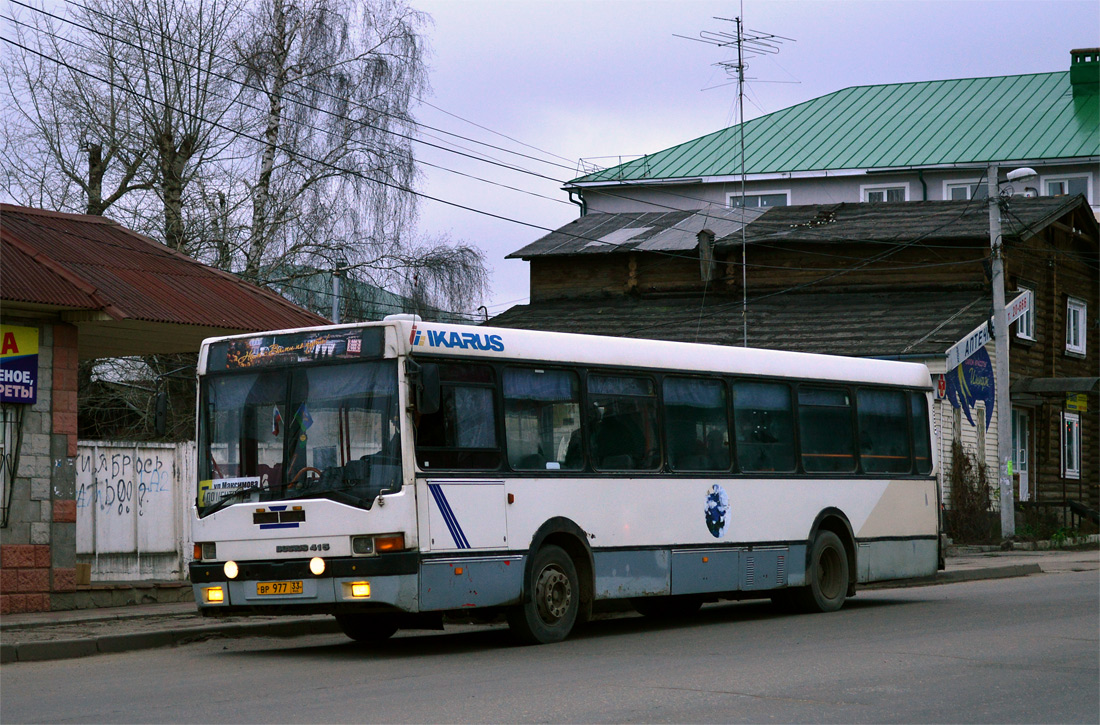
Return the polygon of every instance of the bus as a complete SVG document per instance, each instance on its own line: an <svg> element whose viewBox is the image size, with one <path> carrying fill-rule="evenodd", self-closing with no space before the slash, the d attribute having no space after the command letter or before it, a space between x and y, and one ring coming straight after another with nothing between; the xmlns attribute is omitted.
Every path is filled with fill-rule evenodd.
<svg viewBox="0 0 1100 725"><path fill-rule="evenodd" d="M199 612L206 616L328 613L356 641L377 643L402 628L442 628L444 615L506 619L516 638L529 644L561 641L604 600L626 600L644 615L689 614L707 601L770 598L787 609L834 612L864 583L932 575L942 566L939 495L930 420L931 378L922 364L709 345L424 322L414 316L395 316L376 322L213 338L202 343L198 367L197 482L190 575Z"/></svg>

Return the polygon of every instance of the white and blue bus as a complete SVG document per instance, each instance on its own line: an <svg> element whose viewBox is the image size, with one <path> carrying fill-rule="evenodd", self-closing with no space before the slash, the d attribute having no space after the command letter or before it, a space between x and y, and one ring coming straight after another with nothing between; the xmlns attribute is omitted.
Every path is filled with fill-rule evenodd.
<svg viewBox="0 0 1100 725"><path fill-rule="evenodd" d="M330 613L356 641L379 641L403 627L440 627L446 614L505 615L519 640L544 643L562 640L599 600L627 599L643 614L689 613L704 601L764 597L809 611L835 611L865 582L933 575L941 564L939 501L929 415L931 380L924 365L720 346L429 323L405 315L373 323L271 332L206 340L199 359L198 480L190 573L199 610L205 616Z"/></svg>

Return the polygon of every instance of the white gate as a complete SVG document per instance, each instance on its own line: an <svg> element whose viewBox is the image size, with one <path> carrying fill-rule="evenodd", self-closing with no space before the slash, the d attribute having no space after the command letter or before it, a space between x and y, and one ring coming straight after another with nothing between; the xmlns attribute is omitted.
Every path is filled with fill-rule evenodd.
<svg viewBox="0 0 1100 725"><path fill-rule="evenodd" d="M85 442L78 444L76 488L77 513L76 550L79 560L92 562L92 581L182 580L187 578L187 563L193 555L189 521L194 479L195 445L192 441L175 444L102 442Z"/></svg>

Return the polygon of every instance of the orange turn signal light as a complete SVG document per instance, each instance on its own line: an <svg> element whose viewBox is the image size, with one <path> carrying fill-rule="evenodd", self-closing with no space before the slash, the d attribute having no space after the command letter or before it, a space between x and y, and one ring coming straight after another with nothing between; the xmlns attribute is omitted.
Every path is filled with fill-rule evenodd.
<svg viewBox="0 0 1100 725"><path fill-rule="evenodd" d="M374 539L375 551L380 553L383 552L390 552L403 550L405 546L403 534L391 534L393 535L376 536Z"/></svg>

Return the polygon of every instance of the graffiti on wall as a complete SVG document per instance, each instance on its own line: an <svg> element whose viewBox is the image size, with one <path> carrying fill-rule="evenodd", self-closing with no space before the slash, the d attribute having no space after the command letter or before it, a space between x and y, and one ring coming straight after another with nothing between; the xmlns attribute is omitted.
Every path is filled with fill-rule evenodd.
<svg viewBox="0 0 1100 725"><path fill-rule="evenodd" d="M82 481L77 489L77 509L94 506L98 511L106 513L112 510L119 516L128 514L134 509L138 516L143 516L148 505L156 505L153 498L161 494L171 494L172 451L165 457L158 451L141 453L101 450L83 450L77 461L79 474L91 473L94 467L97 475L93 477L79 476Z"/></svg>

